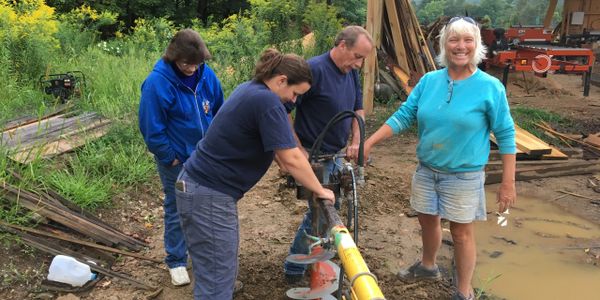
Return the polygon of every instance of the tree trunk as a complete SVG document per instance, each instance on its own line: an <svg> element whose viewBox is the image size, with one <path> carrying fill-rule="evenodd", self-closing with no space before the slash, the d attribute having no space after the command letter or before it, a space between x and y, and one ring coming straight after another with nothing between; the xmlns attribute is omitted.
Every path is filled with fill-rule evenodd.
<svg viewBox="0 0 600 300"><path fill-rule="evenodd" d="M208 15L207 11L208 5L208 0L198 0L197 5L197 18L201 19L204 22L205 26L208 20Z"/></svg>

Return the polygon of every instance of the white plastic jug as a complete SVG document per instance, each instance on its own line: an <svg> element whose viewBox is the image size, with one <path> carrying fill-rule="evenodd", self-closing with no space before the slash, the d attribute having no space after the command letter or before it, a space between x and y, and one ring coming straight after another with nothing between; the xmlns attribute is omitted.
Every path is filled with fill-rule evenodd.
<svg viewBox="0 0 600 300"><path fill-rule="evenodd" d="M76 260L75 258L63 255L56 255L53 259L50 265L47 279L50 280L69 284L76 287L82 286L90 280L95 278L96 274L92 273L89 266Z"/></svg>

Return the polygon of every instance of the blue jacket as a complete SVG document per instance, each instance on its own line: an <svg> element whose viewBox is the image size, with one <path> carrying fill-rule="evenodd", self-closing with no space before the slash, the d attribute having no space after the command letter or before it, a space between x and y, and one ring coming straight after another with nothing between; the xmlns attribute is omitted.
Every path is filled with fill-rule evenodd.
<svg viewBox="0 0 600 300"><path fill-rule="evenodd" d="M213 118L223 103L223 94L220 82L213 71L207 64L203 64L195 74L201 76L195 91L186 86L178 77L170 64L161 59L155 65L153 70L144 81L141 88L141 97L139 109L139 127L149 151L154 154L161 163L170 164L177 158L180 162L185 162L195 148L197 142L203 138Z"/></svg>

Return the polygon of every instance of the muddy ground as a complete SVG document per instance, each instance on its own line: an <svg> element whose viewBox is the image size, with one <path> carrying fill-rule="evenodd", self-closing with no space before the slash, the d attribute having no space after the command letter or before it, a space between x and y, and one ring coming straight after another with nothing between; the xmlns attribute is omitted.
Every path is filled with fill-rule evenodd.
<svg viewBox="0 0 600 300"><path fill-rule="evenodd" d="M443 282L408 284L397 280L393 274L418 258L421 243L418 225L409 208L410 179L416 164L415 150L416 138L411 132L394 137L376 148L372 155L372 165L366 170L367 182L360 190L359 248L370 269L378 277L380 286L387 299L449 299L452 291L449 276ZM241 231L240 269L239 279L244 282L244 290L235 296L235 300L266 299L286 299L285 292L290 287L284 281L282 265L295 231L307 206L303 201L296 200L294 189L285 188L285 180L279 176L276 167L272 167L263 179L238 203ZM558 75L543 79L528 77L527 88L520 73L511 76L508 92L511 107L524 106L545 109L579 121L570 132L588 134L600 131L600 88L592 87L590 97L583 98L580 77ZM114 226L151 243L145 255L162 259L162 213L159 181L157 177L152 181L136 187L114 199L115 207L98 211L99 216ZM64 294L43 292L39 287L40 280L45 277L51 257L38 251L17 245L12 240L5 238L0 251L0 299L53 299ZM113 270L129 274L135 278L164 289L155 299L191 299L192 285L172 289L167 271L164 265L123 257L113 266ZM517 183L517 194L545 200L556 199L560 194L557 190L569 190L599 200L600 195L587 186L590 175L535 180ZM152 292L137 289L117 279L104 278L90 291L76 294L75 299L146 299ZM565 197L552 201L566 210L600 225L600 207L578 197ZM381 105L367 123L369 132L373 132L391 112ZM451 242L448 234L439 256L440 264L448 269L451 259ZM493 191L498 187L491 185L487 188Z"/></svg>

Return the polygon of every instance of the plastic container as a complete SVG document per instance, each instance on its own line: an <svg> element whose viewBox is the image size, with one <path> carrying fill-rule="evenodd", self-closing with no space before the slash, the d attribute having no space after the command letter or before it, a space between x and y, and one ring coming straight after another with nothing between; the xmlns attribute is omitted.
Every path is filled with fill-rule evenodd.
<svg viewBox="0 0 600 300"><path fill-rule="evenodd" d="M69 256L57 255L53 259L50 265L47 279L50 280L69 284L76 287L82 286L90 280L95 280L96 274L91 272L91 270L89 266L76 260L75 258Z"/></svg>

